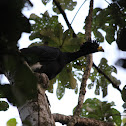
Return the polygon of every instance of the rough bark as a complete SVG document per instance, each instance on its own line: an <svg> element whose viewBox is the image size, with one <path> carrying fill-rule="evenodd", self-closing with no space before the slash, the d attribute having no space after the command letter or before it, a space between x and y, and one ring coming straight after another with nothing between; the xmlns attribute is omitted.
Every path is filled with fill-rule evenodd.
<svg viewBox="0 0 126 126"><path fill-rule="evenodd" d="M74 120L73 117L73 116L67 116L60 114L53 114L53 119L54 117L55 122L59 122L63 124L68 124L71 119L72 119L76 122L74 125L75 126L114 126L113 123L110 123L97 120L88 118L79 117L75 116L77 117L74 117Z"/></svg>
<svg viewBox="0 0 126 126"><path fill-rule="evenodd" d="M74 112L74 116L79 116L80 115L83 104L84 98L86 92L86 88L88 77L89 79L90 71L92 66L93 60L92 54L89 54L87 57L87 62L86 71L85 69L84 73L82 77L82 80L80 90L78 101L78 104ZM88 18L87 16L85 30L86 38L87 40L91 39L91 25L92 19L93 5L93 0L91 0L90 4L90 8Z"/></svg>
<svg viewBox="0 0 126 126"><path fill-rule="evenodd" d="M82 80L80 90L78 101L78 104L75 109L73 116L68 124L68 126L75 126L75 123L76 125L78 120L75 118L78 118L80 116L82 109L85 96L86 91L87 81L90 75L90 71L92 66L93 60L92 54L88 54L90 55L87 55L87 63L86 68L82 77ZM90 1L90 6L89 13L86 19L85 34L87 42L89 40L91 40L91 25L92 21L93 5L93 0Z"/></svg>
<svg viewBox="0 0 126 126"><path fill-rule="evenodd" d="M24 124L24 125L28 123L32 124L32 126L55 126L55 123L52 115L51 114L51 113L47 97L45 93L45 89L41 87L43 86L40 85L43 85L43 84L38 84L37 87L38 91L38 95L37 99L31 100L26 102L25 104L18 108L18 109L20 116L21 119ZM45 85L46 81L47 81L48 84L48 80L45 74L42 75L44 75L44 79L45 80L41 79L39 75L38 78L40 78L40 81L43 81L40 83L43 83L44 80L44 85L45 87L46 83Z"/></svg>

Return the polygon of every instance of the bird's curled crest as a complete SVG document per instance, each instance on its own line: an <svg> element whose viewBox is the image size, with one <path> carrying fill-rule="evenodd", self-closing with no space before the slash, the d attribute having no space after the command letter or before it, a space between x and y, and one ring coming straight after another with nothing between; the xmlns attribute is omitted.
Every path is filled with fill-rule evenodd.
<svg viewBox="0 0 126 126"><path fill-rule="evenodd" d="M93 47L94 45L94 48L98 48L99 46L99 42L96 40L89 40L85 42L81 45L80 49L82 49L86 47L91 47L89 46Z"/></svg>
<svg viewBox="0 0 126 126"><path fill-rule="evenodd" d="M93 40L92 42L92 40L88 40L88 41L82 44L80 48L80 50L84 51L85 50L90 50L92 52L96 52L100 51L104 52L104 49L100 46L98 45L100 45L98 41L97 40Z"/></svg>

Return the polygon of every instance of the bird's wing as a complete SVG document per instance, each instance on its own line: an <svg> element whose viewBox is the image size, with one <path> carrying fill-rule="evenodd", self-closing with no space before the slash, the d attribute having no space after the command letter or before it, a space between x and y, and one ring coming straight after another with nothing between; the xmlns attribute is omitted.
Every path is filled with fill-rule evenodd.
<svg viewBox="0 0 126 126"><path fill-rule="evenodd" d="M40 63L45 64L49 62L53 61L57 59L61 52L58 48L46 46L32 46L34 47L25 48L20 50L22 54L26 59L26 60L29 64L33 64L37 62L42 62Z"/></svg>

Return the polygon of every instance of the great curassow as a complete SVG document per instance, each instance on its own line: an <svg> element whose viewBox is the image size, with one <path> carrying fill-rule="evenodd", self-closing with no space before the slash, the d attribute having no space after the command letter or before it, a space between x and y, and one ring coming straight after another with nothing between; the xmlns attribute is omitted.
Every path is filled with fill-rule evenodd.
<svg viewBox="0 0 126 126"><path fill-rule="evenodd" d="M64 66L72 61L73 61L82 56L84 56L88 54L93 53L100 51L104 51L102 47L95 41L89 41L84 43L81 45L80 50L76 52L61 52L60 49L54 47L44 46L35 46L27 48L20 49L21 53L34 72L43 73L45 73L48 77L50 80L54 78L58 73L60 73Z"/></svg>

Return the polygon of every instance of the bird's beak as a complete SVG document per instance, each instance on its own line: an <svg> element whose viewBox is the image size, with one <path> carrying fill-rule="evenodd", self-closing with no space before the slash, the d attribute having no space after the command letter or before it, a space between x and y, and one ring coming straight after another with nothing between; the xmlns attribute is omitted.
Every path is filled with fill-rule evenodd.
<svg viewBox="0 0 126 126"><path fill-rule="evenodd" d="M99 51L100 51L104 52L104 48L103 50L102 46L100 46L96 49Z"/></svg>

